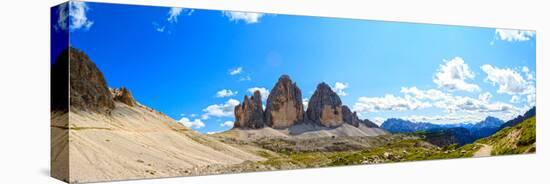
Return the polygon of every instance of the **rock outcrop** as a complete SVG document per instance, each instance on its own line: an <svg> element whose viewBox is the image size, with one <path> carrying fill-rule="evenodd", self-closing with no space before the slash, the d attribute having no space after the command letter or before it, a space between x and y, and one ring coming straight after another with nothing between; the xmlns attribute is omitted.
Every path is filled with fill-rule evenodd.
<svg viewBox="0 0 550 184"><path fill-rule="evenodd" d="M360 123L363 123L358 117L356 112L352 112L349 108L349 107L345 105L343 106L342 107L343 119L345 123L347 123L353 126L358 127Z"/></svg>
<svg viewBox="0 0 550 184"><path fill-rule="evenodd" d="M267 99L266 109L265 114L265 121L267 125L273 128L286 128L291 126L296 123L304 121L304 110L302 102L302 96L301 91L288 75L282 75L278 81L272 89Z"/></svg>
<svg viewBox="0 0 550 184"><path fill-rule="evenodd" d="M330 87L330 86L323 82L318 85L314 93L310 99L308 104L308 108L306 112L307 118L311 121L322 124L323 126L330 127L336 127L342 125L344 122L344 114L342 108L342 103L339 97Z"/></svg>
<svg viewBox="0 0 550 184"><path fill-rule="evenodd" d="M70 108L74 108L80 110L103 113L109 114L115 106L112 95L108 87L105 79L103 75L97 67L84 52L70 47L69 61L70 63Z"/></svg>
<svg viewBox="0 0 550 184"><path fill-rule="evenodd" d="M127 88L123 87L119 88L116 88L111 90L113 97L114 100L117 101L121 102L129 106L133 107L137 104L133 97L131 93Z"/></svg>
<svg viewBox="0 0 550 184"><path fill-rule="evenodd" d="M264 112L262 106L261 95L259 91L255 91L253 95L250 99L246 96L244 97L244 101L240 104L236 106L234 111L235 117L235 121L234 128L250 128L254 129L261 128L265 126L264 117Z"/></svg>
<svg viewBox="0 0 550 184"><path fill-rule="evenodd" d="M362 122L363 124L369 128L380 128L378 125L368 119L364 119Z"/></svg>

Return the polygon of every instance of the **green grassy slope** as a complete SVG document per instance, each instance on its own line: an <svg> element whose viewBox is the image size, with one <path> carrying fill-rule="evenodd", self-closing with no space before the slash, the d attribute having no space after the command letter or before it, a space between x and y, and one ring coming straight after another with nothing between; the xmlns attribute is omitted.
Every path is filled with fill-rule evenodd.
<svg viewBox="0 0 550 184"><path fill-rule="evenodd" d="M536 150L536 116L530 118L525 120L517 125L513 127L508 127L503 129L491 136L477 141L476 142L493 146L492 150L491 155L506 155L511 154L534 153Z"/></svg>

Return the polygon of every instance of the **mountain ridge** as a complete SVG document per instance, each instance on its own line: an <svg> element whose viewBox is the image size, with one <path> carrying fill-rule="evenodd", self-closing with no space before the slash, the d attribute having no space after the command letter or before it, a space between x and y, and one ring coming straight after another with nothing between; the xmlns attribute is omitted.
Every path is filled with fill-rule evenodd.
<svg viewBox="0 0 550 184"><path fill-rule="evenodd" d="M329 85L323 82L319 83L308 103L307 109L303 108L301 91L296 83L292 81L288 75L284 74L278 80L267 98L265 111L262 107L261 95L259 91L254 91L253 95L250 99L245 94L243 102L238 105L234 108L235 123L233 129L260 129L266 127L283 130L288 129L296 130L296 127L301 127L311 131L327 131L327 129L337 129L346 124L364 133L351 133L356 131L351 128L341 128L352 132L342 135L368 135L373 131L367 131L368 128L379 129L379 126L366 119L362 120L357 116L357 112L352 112L348 106L342 104L339 96L331 89ZM381 134L385 131L375 131L377 135ZM299 126L304 124L308 126ZM301 133L306 131L297 131Z"/></svg>

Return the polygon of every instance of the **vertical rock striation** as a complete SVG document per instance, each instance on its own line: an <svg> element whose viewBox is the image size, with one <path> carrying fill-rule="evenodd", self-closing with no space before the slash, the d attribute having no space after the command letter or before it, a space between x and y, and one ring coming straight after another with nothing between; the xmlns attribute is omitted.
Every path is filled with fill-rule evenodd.
<svg viewBox="0 0 550 184"><path fill-rule="evenodd" d="M288 75L282 75L271 91L267 99L266 109L265 114L265 121L267 125L273 128L286 128L291 126L299 122L304 122L304 111L302 101L302 96L301 91Z"/></svg>
<svg viewBox="0 0 550 184"><path fill-rule="evenodd" d="M253 95L250 99L246 96L244 97L244 101L240 104L236 106L234 111L235 117L235 121L234 128L249 128L256 129L265 127L264 116L264 112L262 106L261 95L259 91L255 91Z"/></svg>

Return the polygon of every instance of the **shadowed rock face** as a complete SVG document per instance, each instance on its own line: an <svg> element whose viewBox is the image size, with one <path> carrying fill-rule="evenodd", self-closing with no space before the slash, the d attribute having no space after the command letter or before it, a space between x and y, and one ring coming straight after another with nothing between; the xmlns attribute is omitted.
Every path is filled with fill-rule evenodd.
<svg viewBox="0 0 550 184"><path fill-rule="evenodd" d="M344 122L344 115L342 107L342 103L338 95L334 92L332 90L329 85L323 82L318 85L316 90L310 99L308 104L308 108L306 112L308 119L314 122L319 123L327 127L336 127L342 125Z"/></svg>
<svg viewBox="0 0 550 184"><path fill-rule="evenodd" d="M69 59L70 65L70 108L74 108L80 110L103 113L109 114L114 107L115 107L113 99L103 75L96 66L89 58L86 54L79 50L70 47Z"/></svg>
<svg viewBox="0 0 550 184"><path fill-rule="evenodd" d="M255 91L253 96L249 100L248 96L245 96L243 103L236 106L234 112L236 120L234 126L236 128L250 128L254 129L261 128L265 126L264 117L264 112L262 106L261 95L259 91Z"/></svg>
<svg viewBox="0 0 550 184"><path fill-rule="evenodd" d="M362 124L362 122L358 117L356 112L352 112L349 108L348 106L344 105L343 107L342 105L342 110L344 122L354 126L357 127L358 127L361 122Z"/></svg>
<svg viewBox="0 0 550 184"><path fill-rule="evenodd" d="M131 93L127 88L123 87L119 88L113 89L112 90L113 99L116 101L119 101L127 105L132 107L136 105L136 102L133 97Z"/></svg>
<svg viewBox="0 0 550 184"><path fill-rule="evenodd" d="M297 87L296 83L292 82L288 75L282 75L271 91L268 97L266 106L265 117L265 121L267 125L273 128L286 128L291 126L296 123L304 121L304 111L302 101L302 97L301 90Z"/></svg>

